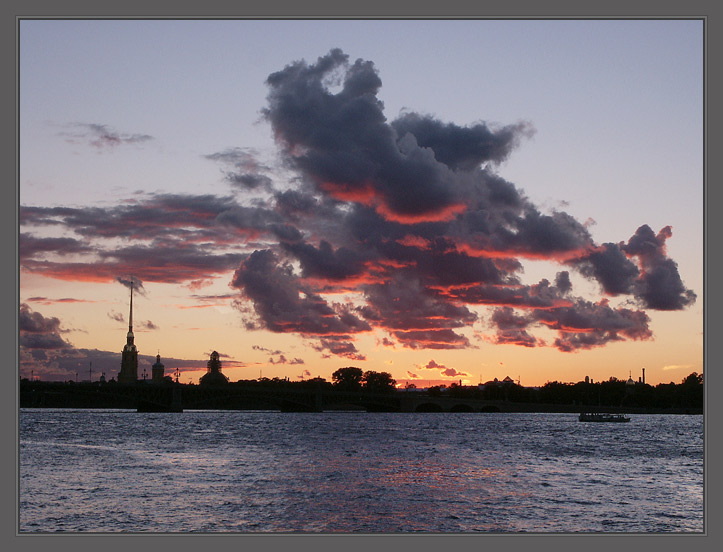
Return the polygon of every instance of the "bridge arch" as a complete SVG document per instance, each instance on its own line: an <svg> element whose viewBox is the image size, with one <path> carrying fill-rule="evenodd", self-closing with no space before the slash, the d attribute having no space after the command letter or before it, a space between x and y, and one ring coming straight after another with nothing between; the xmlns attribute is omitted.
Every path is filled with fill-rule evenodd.
<svg viewBox="0 0 723 552"><path fill-rule="evenodd" d="M471 406L467 404L461 403L457 403L459 404L456 404L450 408L450 412L474 412L474 408Z"/></svg>
<svg viewBox="0 0 723 552"><path fill-rule="evenodd" d="M443 412L442 406L436 403L426 402L427 403L422 403L416 406L415 412Z"/></svg>

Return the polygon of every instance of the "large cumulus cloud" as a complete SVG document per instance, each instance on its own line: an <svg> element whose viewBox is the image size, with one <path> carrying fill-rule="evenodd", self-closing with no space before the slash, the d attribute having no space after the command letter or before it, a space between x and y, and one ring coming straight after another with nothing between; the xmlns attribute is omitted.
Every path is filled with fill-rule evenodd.
<svg viewBox="0 0 723 552"><path fill-rule="evenodd" d="M639 230L628 244L595 244L585 225L563 211L543 213L517 188L489 168L506 159L522 139L534 131L523 121L495 128L479 121L465 127L443 122L434 117L408 111L388 122L378 95L382 82L376 69L370 61L352 60L338 48L312 63L297 61L268 77L268 107L264 110L287 164L302 177L302 186L279 197L279 209L297 205L294 222L302 228L312 212L316 221L292 243L281 243L285 255L299 264L300 272L286 277L314 284L325 291L356 289L363 303L355 312L372 327L384 330L399 343L409 348L458 348L472 346L464 331L480 319L470 306L496 307L488 322L498 331L494 341L530 347L548 345L530 332L536 327L546 327L559 333L552 345L563 351L579 350L625 339L650 339L649 318L643 310L611 307L605 299L596 303L573 296L569 271L558 272L553 285L545 279L534 285L523 285L519 278L525 258L550 260L570 266L581 276L597 281L606 296L630 295L640 308L665 309L681 308L695 300L693 292L683 287L674 262L666 257L662 246L668 232L651 237ZM240 289L246 289L238 276L245 271L242 265L235 281ZM327 205L326 217L317 212L320 205Z"/></svg>
<svg viewBox="0 0 723 552"><path fill-rule="evenodd" d="M99 275L134 274L145 280L174 283L200 281L229 273L231 287L239 294L248 327L300 334L322 353L363 359L354 342L361 333L380 332L384 345L433 350L475 347L473 325L492 327L491 343L532 347L552 346L567 353L620 341L651 339L647 310L679 310L692 304L697 297L683 283L676 263L666 255L665 242L673 235L670 226L656 232L642 224L629 240L595 243L585 225L564 211L543 212L516 186L494 171L534 129L525 121L490 126L471 113L467 127L409 110L389 121L378 95L383 83L373 61L352 59L337 48L311 63L297 60L267 77L268 103L261 113L273 132L283 164L294 176L283 181L248 148L234 147L204 156L222 165L227 180L236 196L158 194L115 208L65 208L21 207L21 222L28 227L64 228L72 235L55 241L24 233L21 243L23 269L66 278L87 271L89 264L71 258L92 253L100 263ZM522 283L526 260L546 260L561 266L556 275L533 284ZM593 299L576 296L571 275L597 282L601 295ZM122 246L104 246L94 241L102 237L126 240ZM155 268L140 260L155 259ZM620 307L609 301L619 297Z"/></svg>

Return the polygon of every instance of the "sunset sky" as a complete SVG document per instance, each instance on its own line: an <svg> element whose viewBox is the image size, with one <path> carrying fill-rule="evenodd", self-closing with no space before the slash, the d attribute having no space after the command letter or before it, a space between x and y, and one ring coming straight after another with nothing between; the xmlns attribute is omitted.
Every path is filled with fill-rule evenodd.
<svg viewBox="0 0 723 552"><path fill-rule="evenodd" d="M148 20L23 20L20 24L20 238L20 376L57 380L117 377L128 324L129 280L136 280L133 321L141 378L160 353L168 374L179 368L182 382L199 381L211 351L217 350L229 379L330 377L341 366L390 372L398 382L473 384L507 376L531 386L553 381L639 377L644 367L647 383L676 382L703 368L703 25L701 20L460 20L456 21Z"/></svg>

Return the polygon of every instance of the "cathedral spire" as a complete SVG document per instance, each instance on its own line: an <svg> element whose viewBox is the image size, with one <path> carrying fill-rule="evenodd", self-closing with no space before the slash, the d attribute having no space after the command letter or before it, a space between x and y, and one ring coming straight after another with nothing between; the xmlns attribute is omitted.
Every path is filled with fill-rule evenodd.
<svg viewBox="0 0 723 552"><path fill-rule="evenodd" d="M132 317L133 311L133 285L131 282L130 291L130 305L129 326L129 332L132 332L133 320L133 315Z"/></svg>
<svg viewBox="0 0 723 552"><path fill-rule="evenodd" d="M127 346L134 346L133 321L133 288L134 286L131 280L130 293L130 305L129 324L129 328L127 336Z"/></svg>
<svg viewBox="0 0 723 552"><path fill-rule="evenodd" d="M129 320L129 329L127 335L127 342L123 349L122 354L121 368L118 378L118 383L133 383L137 381L138 358L138 352L134 343L133 324L132 320L133 312L133 290L134 284L131 280L131 286Z"/></svg>

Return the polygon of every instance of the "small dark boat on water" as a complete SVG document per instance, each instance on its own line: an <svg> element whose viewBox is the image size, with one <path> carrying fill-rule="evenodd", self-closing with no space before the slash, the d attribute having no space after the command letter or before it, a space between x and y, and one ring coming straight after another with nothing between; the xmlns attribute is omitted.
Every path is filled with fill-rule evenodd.
<svg viewBox="0 0 723 552"><path fill-rule="evenodd" d="M630 422L630 418L622 414L596 413L581 413L579 416L579 421L584 422L610 422L619 423Z"/></svg>

